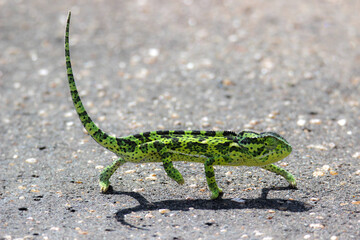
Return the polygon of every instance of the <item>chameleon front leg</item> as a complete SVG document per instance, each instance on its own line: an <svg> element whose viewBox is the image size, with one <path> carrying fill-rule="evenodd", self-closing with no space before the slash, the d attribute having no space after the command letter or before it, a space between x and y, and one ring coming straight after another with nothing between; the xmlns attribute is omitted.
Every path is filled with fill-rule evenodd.
<svg viewBox="0 0 360 240"><path fill-rule="evenodd" d="M223 193L222 189L218 187L216 182L214 169L213 166L215 159L213 158L209 158L205 161L204 165L205 169L205 174L208 186L210 191L211 191L212 195L211 194L211 199L216 199L222 196L223 194Z"/></svg>
<svg viewBox="0 0 360 240"><path fill-rule="evenodd" d="M176 181L179 184L184 184L184 180L181 174L173 165L171 158L172 153L167 152L160 155L162 159L164 169L169 177Z"/></svg>
<svg viewBox="0 0 360 240"><path fill-rule="evenodd" d="M101 192L105 193L108 189L110 185L110 181L109 180L110 178L117 169L126 162L126 161L121 158L120 158L116 160L112 163L112 164L108 166L101 172L99 180L99 184L101 189Z"/></svg>
<svg viewBox="0 0 360 240"><path fill-rule="evenodd" d="M290 173L288 172L284 169L273 164L269 164L271 165L262 166L262 168L274 173L281 176L285 178L292 188L296 188L296 180L294 176Z"/></svg>

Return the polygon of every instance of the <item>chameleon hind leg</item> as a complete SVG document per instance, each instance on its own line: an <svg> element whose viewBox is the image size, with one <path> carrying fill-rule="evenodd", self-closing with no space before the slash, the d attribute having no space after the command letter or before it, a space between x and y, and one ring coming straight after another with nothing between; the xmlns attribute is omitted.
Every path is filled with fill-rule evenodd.
<svg viewBox="0 0 360 240"><path fill-rule="evenodd" d="M109 180L110 178L117 169L126 162L126 161L121 158L120 158L116 160L112 163L112 164L108 166L101 172L99 180L99 184L100 186L101 192L105 193L108 189L110 185L110 181Z"/></svg>
<svg viewBox="0 0 360 240"><path fill-rule="evenodd" d="M174 167L172 162L171 159L171 153L166 152L166 153L161 154L163 165L164 169L168 176L174 180L179 184L184 184L184 180L180 172Z"/></svg>
<svg viewBox="0 0 360 240"><path fill-rule="evenodd" d="M208 186L210 191L211 191L212 195L211 194L211 199L216 199L222 196L223 194L223 193L222 189L218 187L216 182L214 169L213 165L215 161L215 159L213 158L209 158L205 161L204 165L205 169L205 174Z"/></svg>
<svg viewBox="0 0 360 240"><path fill-rule="evenodd" d="M288 183L289 183L292 188L296 188L296 184L297 185L295 177L290 173L288 172L284 169L273 164L269 164L271 165L262 166L262 168L274 173L281 176L285 178Z"/></svg>

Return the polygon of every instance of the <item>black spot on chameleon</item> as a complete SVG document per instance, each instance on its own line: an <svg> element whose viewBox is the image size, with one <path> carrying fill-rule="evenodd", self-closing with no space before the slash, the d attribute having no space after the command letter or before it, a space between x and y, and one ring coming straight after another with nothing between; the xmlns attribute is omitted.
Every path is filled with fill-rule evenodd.
<svg viewBox="0 0 360 240"><path fill-rule="evenodd" d="M206 177L211 178L215 176L215 175L213 171L206 171L206 173L205 171Z"/></svg>
<svg viewBox="0 0 360 240"><path fill-rule="evenodd" d="M141 141L145 140L144 139L143 135L141 134L137 134L133 135L133 137Z"/></svg>
<svg viewBox="0 0 360 240"><path fill-rule="evenodd" d="M90 124L92 122L91 118L90 118L85 110L81 113L79 113L80 120L82 121L83 125Z"/></svg>
<svg viewBox="0 0 360 240"><path fill-rule="evenodd" d="M169 132L171 131L167 130L160 130L156 131L156 134L161 135L169 135Z"/></svg>
<svg viewBox="0 0 360 240"><path fill-rule="evenodd" d="M216 188L217 186L215 182L212 182L208 184L209 188Z"/></svg>
<svg viewBox="0 0 360 240"><path fill-rule="evenodd" d="M185 133L185 131L183 130L177 130L173 131L173 134L176 135L184 135Z"/></svg>
<svg viewBox="0 0 360 240"><path fill-rule="evenodd" d="M171 148L173 149L177 149L181 148L183 144L182 145L182 141L181 143L178 138L172 138L171 141Z"/></svg>
<svg viewBox="0 0 360 240"><path fill-rule="evenodd" d="M241 140L241 144L243 145L252 144L252 141L248 138L244 138L246 139Z"/></svg>
<svg viewBox="0 0 360 240"><path fill-rule="evenodd" d="M231 146L233 147L230 147L229 151L233 152L238 151L240 151L240 148L235 146Z"/></svg>
<svg viewBox="0 0 360 240"><path fill-rule="evenodd" d="M145 138L149 138L151 134L151 132L145 132L142 134Z"/></svg>
<svg viewBox="0 0 360 240"><path fill-rule="evenodd" d="M216 132L214 131L208 131L204 134L207 136L212 137L216 136Z"/></svg>
<svg viewBox="0 0 360 240"><path fill-rule="evenodd" d="M257 148L257 150L255 151L250 151L251 154L255 157L261 155L265 149L264 145L263 147Z"/></svg>
<svg viewBox="0 0 360 240"><path fill-rule="evenodd" d="M161 152L163 150L164 146L164 144L162 144L162 143L158 141L154 141L153 144L153 145L157 151L157 152Z"/></svg>
<svg viewBox="0 0 360 240"><path fill-rule="evenodd" d="M72 96L77 96L78 94L77 90L71 90L70 92Z"/></svg>
<svg viewBox="0 0 360 240"><path fill-rule="evenodd" d="M102 137L107 140L108 140L109 136L107 133L103 132L102 133Z"/></svg>
<svg viewBox="0 0 360 240"><path fill-rule="evenodd" d="M269 157L270 156L267 156L263 158L262 161L263 162L267 162Z"/></svg>
<svg viewBox="0 0 360 240"><path fill-rule="evenodd" d="M165 169L169 167L171 163L172 162L163 162L163 166Z"/></svg>
<svg viewBox="0 0 360 240"><path fill-rule="evenodd" d="M101 143L104 139L103 135L104 133L99 129L93 134L95 138L99 139L99 140Z"/></svg>
<svg viewBox="0 0 360 240"><path fill-rule="evenodd" d="M166 152L161 155L163 159L164 158L168 158L172 155L170 154L172 153ZM166 164L167 162L170 166L171 162L172 161L165 161Z"/></svg>
<svg viewBox="0 0 360 240"><path fill-rule="evenodd" d="M223 134L223 136L236 136L237 134L235 132L231 131L224 131Z"/></svg>
<svg viewBox="0 0 360 240"><path fill-rule="evenodd" d="M224 136L228 141L237 142L239 141L236 139L237 138L231 135L226 135L228 136Z"/></svg>
<svg viewBox="0 0 360 240"><path fill-rule="evenodd" d="M207 151L208 147L208 144L204 143L193 142L189 142L186 144L186 148L190 150L192 152L202 153Z"/></svg>
<svg viewBox="0 0 360 240"><path fill-rule="evenodd" d="M134 152L136 148L137 144L137 143L128 139L124 138L116 138L117 143L120 148L126 153L127 152Z"/></svg>
<svg viewBox="0 0 360 240"><path fill-rule="evenodd" d="M145 140L145 142L150 142L154 140L151 138L151 137L153 133L154 132L146 132L142 134L144 136Z"/></svg>
<svg viewBox="0 0 360 240"><path fill-rule="evenodd" d="M161 137L164 139L171 139L173 137L170 135L162 135Z"/></svg>
<svg viewBox="0 0 360 240"><path fill-rule="evenodd" d="M141 144L139 147L140 151L144 152L142 153L147 153L148 151L148 144L144 143L146 144Z"/></svg>
<svg viewBox="0 0 360 240"><path fill-rule="evenodd" d="M225 162L230 163L234 162L233 161L233 159L232 158L228 156L225 156L223 157Z"/></svg>
<svg viewBox="0 0 360 240"><path fill-rule="evenodd" d="M229 148L230 142L226 142L222 143L219 143L214 146L215 150L219 152L220 154L225 155L229 152Z"/></svg>
<svg viewBox="0 0 360 240"><path fill-rule="evenodd" d="M207 166L212 165L214 164L215 160L214 158L209 158L206 162L206 164Z"/></svg>

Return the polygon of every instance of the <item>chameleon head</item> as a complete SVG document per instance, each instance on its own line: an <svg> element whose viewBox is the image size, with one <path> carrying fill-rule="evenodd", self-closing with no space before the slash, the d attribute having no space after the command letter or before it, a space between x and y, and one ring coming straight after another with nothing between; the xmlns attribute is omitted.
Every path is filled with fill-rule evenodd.
<svg viewBox="0 0 360 240"><path fill-rule="evenodd" d="M246 148L249 154L248 154L252 161L254 161L256 165L260 166L263 165L267 165L281 160L286 157L291 153L292 149L291 145L281 136L278 134L273 132L269 132L257 133L249 131L244 131L238 134L239 144L242 147Z"/></svg>

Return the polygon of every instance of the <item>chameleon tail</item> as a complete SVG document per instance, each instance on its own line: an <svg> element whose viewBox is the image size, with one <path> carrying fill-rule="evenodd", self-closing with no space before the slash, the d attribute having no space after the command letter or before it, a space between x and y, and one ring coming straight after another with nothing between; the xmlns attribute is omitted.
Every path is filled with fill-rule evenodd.
<svg viewBox="0 0 360 240"><path fill-rule="evenodd" d="M114 152L117 145L116 138L108 135L99 128L91 119L85 109L83 105L78 92L76 86L74 78L72 71L70 56L69 41L69 28L70 22L71 12L69 12L67 20L65 39L65 53L67 73L70 90L72 99L76 110L83 125L87 131L95 141L101 145L109 150Z"/></svg>

